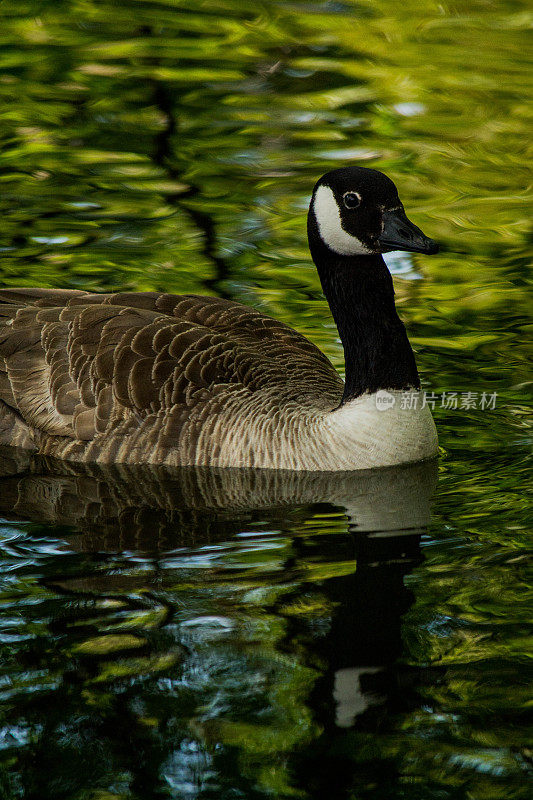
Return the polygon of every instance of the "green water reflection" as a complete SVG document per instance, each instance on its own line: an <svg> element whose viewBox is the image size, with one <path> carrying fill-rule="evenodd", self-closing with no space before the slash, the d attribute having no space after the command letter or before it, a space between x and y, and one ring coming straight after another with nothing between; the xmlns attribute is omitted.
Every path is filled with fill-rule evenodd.
<svg viewBox="0 0 533 800"><path fill-rule="evenodd" d="M380 798L492 800L529 797L527 635L531 604L526 569L526 459L531 439L527 413L527 251L531 241L528 158L530 67L527 58L529 6L521 0L282 2L154 0L6 0L0 6L1 185L0 284L212 293L254 305L304 332L342 369L342 351L306 247L305 212L312 185L321 172L346 162L378 167L395 179L410 217L444 246L434 258L392 255L398 303L416 351L425 387L437 396L435 412L444 453L430 527L415 511L427 495L406 493L399 507L386 491L374 504L385 529L414 528L409 534L375 539L362 534L370 485L355 484L346 494L318 484L247 485L233 504L199 502L189 482L178 490L168 477L72 475L4 453L0 459L2 524L0 798L40 800L134 798ZM441 392L459 392L459 408L442 408ZM481 393L497 393L496 409L480 409ZM463 392L478 393L473 408L460 408ZM344 514L352 507L359 529Z"/></svg>

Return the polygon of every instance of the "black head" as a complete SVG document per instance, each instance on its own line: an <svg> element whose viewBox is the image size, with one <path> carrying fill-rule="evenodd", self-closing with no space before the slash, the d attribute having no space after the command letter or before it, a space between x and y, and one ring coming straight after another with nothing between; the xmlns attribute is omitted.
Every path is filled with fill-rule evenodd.
<svg viewBox="0 0 533 800"><path fill-rule="evenodd" d="M349 257L382 253L399 250L432 254L438 252L438 246L407 218L394 183L384 174L376 170L352 166L329 171L315 185L309 211L309 235L311 246L316 238L334 255Z"/></svg>

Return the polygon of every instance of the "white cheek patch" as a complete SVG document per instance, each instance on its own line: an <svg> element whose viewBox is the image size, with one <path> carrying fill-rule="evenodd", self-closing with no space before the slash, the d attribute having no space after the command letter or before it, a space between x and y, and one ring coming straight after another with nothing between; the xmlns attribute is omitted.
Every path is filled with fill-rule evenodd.
<svg viewBox="0 0 533 800"><path fill-rule="evenodd" d="M374 252L368 248L356 237L349 234L343 229L340 212L333 192L330 187L323 185L316 190L313 206L320 236L324 243L335 252L342 255L353 255L368 254Z"/></svg>

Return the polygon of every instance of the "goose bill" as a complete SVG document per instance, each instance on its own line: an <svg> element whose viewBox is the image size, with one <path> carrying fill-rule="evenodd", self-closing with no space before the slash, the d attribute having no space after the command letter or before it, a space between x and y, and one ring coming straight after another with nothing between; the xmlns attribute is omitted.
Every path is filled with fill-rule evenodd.
<svg viewBox="0 0 533 800"><path fill-rule="evenodd" d="M428 237L415 225L408 219L402 208L401 210L385 211L383 215L384 227L379 239L383 252L387 252L397 250L430 254L438 252L438 246L436 242Z"/></svg>

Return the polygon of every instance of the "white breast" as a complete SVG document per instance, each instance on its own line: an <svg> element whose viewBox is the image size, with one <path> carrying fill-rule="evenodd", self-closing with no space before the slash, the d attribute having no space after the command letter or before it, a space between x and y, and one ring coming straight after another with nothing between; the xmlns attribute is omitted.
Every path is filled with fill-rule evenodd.
<svg viewBox="0 0 533 800"><path fill-rule="evenodd" d="M408 392L409 398L415 398L408 403L404 402L406 393L399 391L366 394L347 403L327 416L324 422L325 438L330 440L333 460L346 464L345 469L356 469L386 466L432 458L437 454L438 442L435 425L428 406L422 407L422 395L418 392Z"/></svg>

